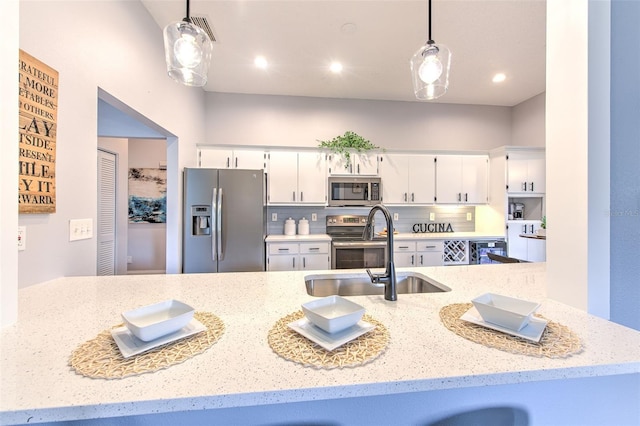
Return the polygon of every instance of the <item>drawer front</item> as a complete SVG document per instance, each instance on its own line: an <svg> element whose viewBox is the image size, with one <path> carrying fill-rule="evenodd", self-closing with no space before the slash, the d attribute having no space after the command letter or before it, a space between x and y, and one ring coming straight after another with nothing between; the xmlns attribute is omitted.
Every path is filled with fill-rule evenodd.
<svg viewBox="0 0 640 426"><path fill-rule="evenodd" d="M270 255L285 254L297 254L299 249L298 248L298 243L270 243L268 250Z"/></svg>
<svg viewBox="0 0 640 426"><path fill-rule="evenodd" d="M417 243L417 251L443 251L444 249L444 241L442 240L429 240L425 241L421 241Z"/></svg>
<svg viewBox="0 0 640 426"><path fill-rule="evenodd" d="M321 242L314 243L300 243L300 253L305 254L318 254L316 253L328 254L330 245L329 243Z"/></svg>
<svg viewBox="0 0 640 426"><path fill-rule="evenodd" d="M399 242L394 242L394 253L411 252L415 252L416 248L416 243L411 241L397 241Z"/></svg>

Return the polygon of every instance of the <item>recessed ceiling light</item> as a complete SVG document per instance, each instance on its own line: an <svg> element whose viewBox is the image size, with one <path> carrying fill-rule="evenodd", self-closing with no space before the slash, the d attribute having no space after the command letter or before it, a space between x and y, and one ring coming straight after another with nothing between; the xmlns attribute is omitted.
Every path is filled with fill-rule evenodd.
<svg viewBox="0 0 640 426"><path fill-rule="evenodd" d="M342 64L339 62L332 62L330 66L330 68L331 72L336 73L336 74L341 72L343 68Z"/></svg>
<svg viewBox="0 0 640 426"><path fill-rule="evenodd" d="M492 80L495 83L500 83L506 80L506 75L503 73L499 73L495 74Z"/></svg>
<svg viewBox="0 0 640 426"><path fill-rule="evenodd" d="M266 69L268 65L268 63L265 57L263 56L257 56L254 60L254 62L255 66L262 69Z"/></svg>

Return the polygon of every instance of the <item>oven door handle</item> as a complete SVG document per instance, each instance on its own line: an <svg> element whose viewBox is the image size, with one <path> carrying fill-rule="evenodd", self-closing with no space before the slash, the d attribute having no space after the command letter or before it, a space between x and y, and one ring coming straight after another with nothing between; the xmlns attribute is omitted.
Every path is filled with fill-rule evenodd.
<svg viewBox="0 0 640 426"><path fill-rule="evenodd" d="M337 248L357 248L378 247L386 247L387 244L386 241L332 241L332 245Z"/></svg>

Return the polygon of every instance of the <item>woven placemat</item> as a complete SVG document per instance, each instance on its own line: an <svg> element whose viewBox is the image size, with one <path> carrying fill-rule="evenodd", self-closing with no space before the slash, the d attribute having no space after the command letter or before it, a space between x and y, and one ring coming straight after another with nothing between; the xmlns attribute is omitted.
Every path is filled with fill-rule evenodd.
<svg viewBox="0 0 640 426"><path fill-rule="evenodd" d="M360 366L369 363L381 355L387 347L389 340L389 334L387 328L381 323L365 313L363 320L375 325L374 329L343 345L330 352L289 328L288 324L303 318L305 314L301 311L297 311L278 320L269 332L268 337L269 345L276 354L286 359L303 365L320 369L329 369Z"/></svg>
<svg viewBox="0 0 640 426"><path fill-rule="evenodd" d="M535 342L489 329L460 319L461 316L473 306L471 303L450 304L440 309L440 317L445 327L462 337L485 346L516 354L520 354L538 357L559 358L565 358L581 352L583 348L581 340L576 334L567 327L554 321L549 321L539 342ZM546 319L540 315L535 316Z"/></svg>
<svg viewBox="0 0 640 426"><path fill-rule="evenodd" d="M193 316L205 326L207 330L180 340L163 345L146 352L124 359L111 334L110 329L102 331L98 336L78 346L71 355L69 364L77 373L87 377L106 379L118 379L141 374L153 372L182 362L205 351L215 343L224 333L225 325L218 317L211 313L205 312L196 312Z"/></svg>

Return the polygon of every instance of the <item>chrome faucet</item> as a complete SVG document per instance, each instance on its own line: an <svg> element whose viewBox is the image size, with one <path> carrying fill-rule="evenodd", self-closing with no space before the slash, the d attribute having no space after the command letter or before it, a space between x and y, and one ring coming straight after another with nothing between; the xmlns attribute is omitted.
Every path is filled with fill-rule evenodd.
<svg viewBox="0 0 640 426"><path fill-rule="evenodd" d="M376 204L369 213L363 234L363 240L369 240L373 239L373 226L375 214L378 210L382 212L386 220L387 238L387 256L386 269L384 274L373 274L368 267L366 271L370 278L373 285L378 286L384 285L385 289L385 300L393 301L397 301L396 276L394 262L393 238L394 228L392 217L387 208L381 204Z"/></svg>

